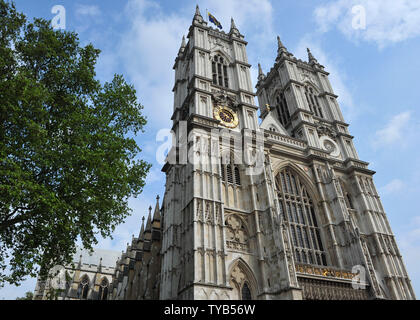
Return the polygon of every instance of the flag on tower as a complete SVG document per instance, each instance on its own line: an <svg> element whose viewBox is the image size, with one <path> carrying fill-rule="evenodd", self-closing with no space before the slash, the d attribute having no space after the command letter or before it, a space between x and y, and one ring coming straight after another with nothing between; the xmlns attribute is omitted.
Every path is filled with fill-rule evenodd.
<svg viewBox="0 0 420 320"><path fill-rule="evenodd" d="M208 12L208 15L209 21L216 25L219 29L222 29L222 25L221 24L213 15Z"/></svg>

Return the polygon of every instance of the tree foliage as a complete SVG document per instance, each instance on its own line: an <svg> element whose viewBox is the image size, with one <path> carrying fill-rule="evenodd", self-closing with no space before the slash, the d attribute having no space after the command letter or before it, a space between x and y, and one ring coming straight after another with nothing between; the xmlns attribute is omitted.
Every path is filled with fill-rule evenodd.
<svg viewBox="0 0 420 320"><path fill-rule="evenodd" d="M28 291L28 292L25 293L25 297L17 297L16 300L33 300L33 292Z"/></svg>
<svg viewBox="0 0 420 320"><path fill-rule="evenodd" d="M127 198L141 194L150 165L138 157L141 150L131 136L143 130L146 120L142 115L142 106L137 100L135 89L125 81L121 75L115 75L111 82L102 84L95 77L95 65L100 51L91 45L81 46L77 34L73 32L53 30L48 20L36 19L31 22L10 3L0 0L0 285L6 283L19 284L26 276L45 275L52 266L70 262L78 238L88 250L96 243L98 234L104 237L110 236L116 225L120 224L129 213Z"/></svg>

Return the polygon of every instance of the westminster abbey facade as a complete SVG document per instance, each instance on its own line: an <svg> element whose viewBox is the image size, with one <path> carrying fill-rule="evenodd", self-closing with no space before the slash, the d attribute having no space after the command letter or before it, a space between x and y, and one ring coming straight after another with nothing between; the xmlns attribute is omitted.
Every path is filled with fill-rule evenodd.
<svg viewBox="0 0 420 320"><path fill-rule="evenodd" d="M172 119L175 141L162 170L166 175L165 193L161 202L158 198L138 236L134 238L117 260L111 280L107 278L107 299L267 299L309 300L415 299L415 295L399 250L373 180L374 172L358 156L346 123L328 78L328 73L308 49L308 62L297 59L277 37L277 56L271 69L265 74L260 66L255 93L251 78L246 49L247 43L232 19L229 33L210 27L197 8L187 38L183 38L175 63L174 103ZM80 271L70 286L76 293L84 278ZM91 291L100 290L100 281L98 277L97 283L91 282ZM92 293L92 299L103 296Z"/></svg>

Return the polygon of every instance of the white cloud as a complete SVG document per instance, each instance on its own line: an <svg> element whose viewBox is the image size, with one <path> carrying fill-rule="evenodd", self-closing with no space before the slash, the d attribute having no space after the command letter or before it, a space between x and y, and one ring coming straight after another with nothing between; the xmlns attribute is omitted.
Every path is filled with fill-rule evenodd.
<svg viewBox="0 0 420 320"><path fill-rule="evenodd" d="M374 144L377 147L386 145L390 145L396 143L403 143L403 136L405 131L408 130L408 125L411 115L411 111L405 111L393 117L388 123L385 127L377 131L375 135L376 137Z"/></svg>
<svg viewBox="0 0 420 320"><path fill-rule="evenodd" d="M88 16L95 17L100 15L101 13L101 12L98 6L92 5L86 5L78 4L76 7L76 14L80 16Z"/></svg>
<svg viewBox="0 0 420 320"><path fill-rule="evenodd" d="M404 185L403 181L402 181L399 179L395 179L393 180L384 186L380 188L380 192L382 195L391 194L399 191L403 189Z"/></svg>
<svg viewBox="0 0 420 320"><path fill-rule="evenodd" d="M340 0L335 2L330 2L324 5L318 6L314 12L316 21L321 32L325 32L333 28L336 28L349 38L355 40L361 40L370 42L374 42L381 48L385 46L419 36L420 34L420 1L416 0ZM354 29L352 23L357 16L352 11L353 6L361 6L365 9L366 21L366 27L363 29Z"/></svg>

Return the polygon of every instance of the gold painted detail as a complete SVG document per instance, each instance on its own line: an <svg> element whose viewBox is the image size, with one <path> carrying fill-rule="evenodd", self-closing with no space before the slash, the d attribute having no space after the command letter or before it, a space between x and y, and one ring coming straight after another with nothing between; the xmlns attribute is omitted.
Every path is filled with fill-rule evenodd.
<svg viewBox="0 0 420 320"><path fill-rule="evenodd" d="M315 266L308 265L304 265L296 264L295 266L296 272L298 272L304 274L333 278L344 279L348 279L350 280L354 278L357 274L344 270L337 270L329 268L313 267Z"/></svg>
<svg viewBox="0 0 420 320"><path fill-rule="evenodd" d="M239 123L239 119L238 118L237 113L227 106L218 105L214 107L213 114L213 115L215 119L220 121L222 125L229 128L233 128L237 127Z"/></svg>

